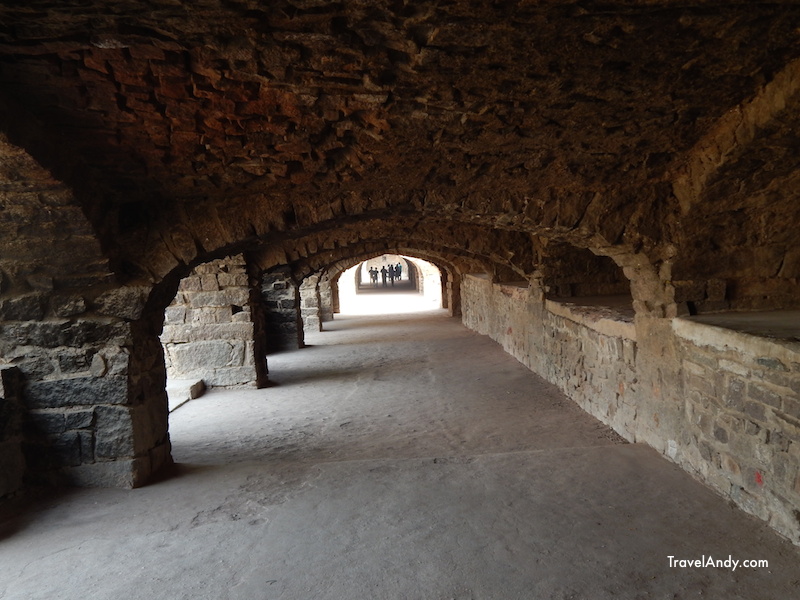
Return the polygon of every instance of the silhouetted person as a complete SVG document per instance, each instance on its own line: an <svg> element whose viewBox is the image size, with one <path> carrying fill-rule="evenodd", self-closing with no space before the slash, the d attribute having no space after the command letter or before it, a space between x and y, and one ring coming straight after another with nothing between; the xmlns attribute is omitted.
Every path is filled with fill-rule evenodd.
<svg viewBox="0 0 800 600"><path fill-rule="evenodd" d="M376 287L378 282L378 272L377 268L373 267L372 266L369 270L370 275L370 279L373 285L373 287Z"/></svg>
<svg viewBox="0 0 800 600"><path fill-rule="evenodd" d="M393 265L388 266L388 273L391 283L392 286L394 286L395 274L395 269Z"/></svg>
<svg viewBox="0 0 800 600"><path fill-rule="evenodd" d="M387 285L387 280L388 272L385 266L380 271L382 279L382 283L384 287Z"/></svg>
<svg viewBox="0 0 800 600"><path fill-rule="evenodd" d="M397 263L395 267L395 276L398 281L400 281L402 274L402 267L401 263Z"/></svg>

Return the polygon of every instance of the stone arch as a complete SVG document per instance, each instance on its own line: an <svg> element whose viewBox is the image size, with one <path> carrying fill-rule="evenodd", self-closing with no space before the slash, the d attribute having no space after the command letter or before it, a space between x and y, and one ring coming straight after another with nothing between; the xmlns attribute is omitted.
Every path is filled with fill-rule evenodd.
<svg viewBox="0 0 800 600"><path fill-rule="evenodd" d="M250 287L243 255L239 254L211 261L197 266L181 281L177 294L166 310L164 327L160 337L165 352L169 378L199 381L206 387L246 385L257 381L253 347L254 341L253 320L251 316Z"/></svg>
<svg viewBox="0 0 800 600"><path fill-rule="evenodd" d="M458 315L453 312L453 306L461 306L458 297L458 289L454 291L450 282L461 277L457 266L445 260L440 256L432 256L419 250L407 251L372 252L340 261L324 269L329 273L331 281L335 282L338 296L338 281L342 274L347 270L370 259L379 257L385 254L394 254L405 257L413 266L417 273L416 277L421 277L422 265L415 263L415 259L422 260L431 264L438 270L440 279L439 284L441 288L441 307L447 309L453 317ZM425 283L420 280L415 283L419 292L421 287Z"/></svg>
<svg viewBox="0 0 800 600"><path fill-rule="evenodd" d="M560 298L595 296L630 296L630 283L623 270L612 258L594 253L587 248L581 248L562 242L541 240L539 244L540 265L539 270L540 283L547 294Z"/></svg>
<svg viewBox="0 0 800 600"><path fill-rule="evenodd" d="M749 98L733 107L713 123L674 168L673 191L679 208L674 227L674 239L677 249L673 270L673 283L682 312L699 313L738 310L797 308L800 304L800 243L792 227L785 226L800 221L800 214L795 191L800 183L796 152L796 134L800 119L800 61L795 59L784 66Z"/></svg>
<svg viewBox="0 0 800 600"><path fill-rule="evenodd" d="M154 350L147 330L152 323L147 318L151 286L132 282L123 287L116 283L102 246L71 191L49 174L25 152L1 138L3 209L0 213L0 272L0 361L21 371L29 430L25 443L28 475L31 480L89 485L139 485L169 461L169 441L165 427L137 426L164 421L166 407L145 401L163 382L163 372L151 361Z"/></svg>

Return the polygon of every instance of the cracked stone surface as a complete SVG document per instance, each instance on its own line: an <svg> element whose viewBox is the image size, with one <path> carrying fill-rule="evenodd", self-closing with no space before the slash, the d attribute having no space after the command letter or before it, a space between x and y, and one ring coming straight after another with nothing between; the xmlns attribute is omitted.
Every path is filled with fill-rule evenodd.
<svg viewBox="0 0 800 600"><path fill-rule="evenodd" d="M648 447L625 442L502 351L500 347L437 311L418 315L337 318L324 332L308 336L311 347L274 356L270 364L274 386L263 390L214 390L178 409L170 418L177 476L136 490L86 489L44 494L36 500L4 507L0 524L0 599L172 599L513 598L790 598L796 589L798 549L725 502ZM669 568L668 557L768 559L767 569Z"/></svg>

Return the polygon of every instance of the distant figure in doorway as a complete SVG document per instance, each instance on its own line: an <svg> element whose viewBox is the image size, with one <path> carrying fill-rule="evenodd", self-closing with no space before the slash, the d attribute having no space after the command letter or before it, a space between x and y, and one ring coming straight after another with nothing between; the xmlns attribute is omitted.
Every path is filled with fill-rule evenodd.
<svg viewBox="0 0 800 600"><path fill-rule="evenodd" d="M387 280L388 272L385 266L380 270L380 271L382 279L382 283L385 288L387 284Z"/></svg>
<svg viewBox="0 0 800 600"><path fill-rule="evenodd" d="M394 286L395 274L395 269L393 265L389 265L388 269L388 273L391 283L392 286Z"/></svg>
<svg viewBox="0 0 800 600"><path fill-rule="evenodd" d="M398 281L400 281L402 274L402 267L401 263L397 263L394 270L395 270L395 276Z"/></svg>
<svg viewBox="0 0 800 600"><path fill-rule="evenodd" d="M370 278L371 282L373 285L373 287L377 287L378 281L378 270L374 266L369 269Z"/></svg>

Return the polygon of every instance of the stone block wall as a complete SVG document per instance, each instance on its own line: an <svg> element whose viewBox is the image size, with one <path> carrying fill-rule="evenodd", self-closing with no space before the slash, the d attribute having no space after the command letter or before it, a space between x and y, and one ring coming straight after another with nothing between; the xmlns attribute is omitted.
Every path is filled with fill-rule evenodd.
<svg viewBox="0 0 800 600"><path fill-rule="evenodd" d="M770 523L774 528L790 537L797 532L800 519L800 344L782 342L685 319L675 319L673 327L679 346L688 443L682 447L681 460L721 493L730 497L747 511Z"/></svg>
<svg viewBox="0 0 800 600"><path fill-rule="evenodd" d="M333 320L333 294L330 279L324 274L317 274L306 278L299 287L299 293L300 311L304 332L317 332L323 330L323 323Z"/></svg>
<svg viewBox="0 0 800 600"><path fill-rule="evenodd" d="M538 288L493 283L486 277L467 275L462 286L463 324L499 342L504 349L629 441L647 443L748 512L765 520L779 533L800 544L800 346L721 329L709 335L710 326L683 319L634 318L629 308L580 305L547 300Z"/></svg>
<svg viewBox="0 0 800 600"><path fill-rule="evenodd" d="M317 332L322 330L322 321L320 312L321 302L317 285L320 277L317 275L306 278L299 287L301 317L304 331L309 332Z"/></svg>
<svg viewBox="0 0 800 600"><path fill-rule="evenodd" d="M243 257L238 255L203 264L195 268L192 273L181 281L176 297L166 310L161 341L164 347L167 371L169 378L202 380L209 386L227 386L255 384L256 380L253 324L251 317L248 278Z"/></svg>
<svg viewBox="0 0 800 600"><path fill-rule="evenodd" d="M261 284L261 299L264 309L265 349L267 353L277 352L283 350L303 347L304 343L303 332L303 325L300 313L300 296L299 287L288 272L285 269L263 274Z"/></svg>
<svg viewBox="0 0 800 600"><path fill-rule="evenodd" d="M120 315L125 312L131 320L89 312L79 318L55 319L38 322L5 322L0 325L0 354L17 365L24 376L23 396L24 410L24 450L28 480L37 483L48 483L134 487L144 482L157 470L170 462L166 418L165 375L162 350L148 324L134 319L141 311L147 293L144 289L122 288L105 293L87 304L95 310Z"/></svg>
<svg viewBox="0 0 800 600"><path fill-rule="evenodd" d="M333 293L333 287L327 272L320 277L317 289L319 297L320 306L319 307L319 316L321 323L324 323L333 320L334 316Z"/></svg>

